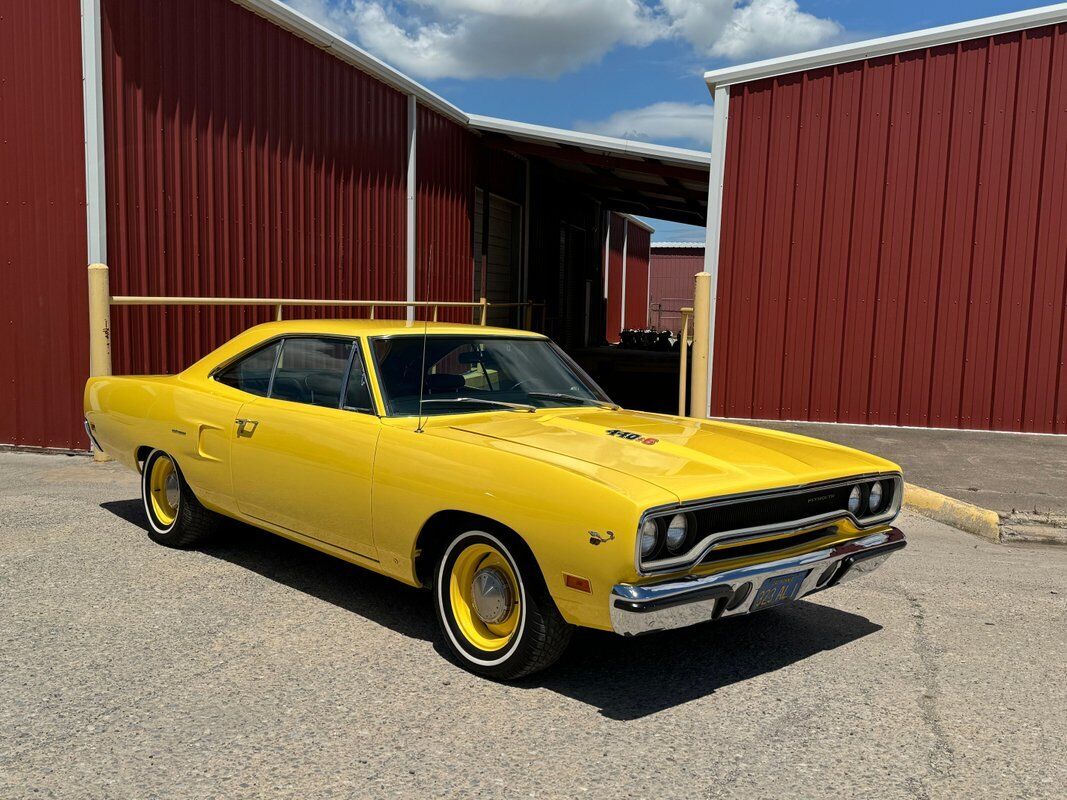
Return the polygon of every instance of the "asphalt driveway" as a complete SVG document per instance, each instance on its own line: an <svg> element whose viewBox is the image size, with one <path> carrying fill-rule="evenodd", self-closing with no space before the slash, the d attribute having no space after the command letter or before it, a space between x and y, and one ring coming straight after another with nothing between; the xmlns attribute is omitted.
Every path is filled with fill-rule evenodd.
<svg viewBox="0 0 1067 800"><path fill-rule="evenodd" d="M441 657L429 596L242 525L201 551L179 552L153 545L144 533L136 476L113 464L94 465L86 458L0 453L0 797L106 798L111 797L718 797L1063 797L1067 779L1064 726L1067 720L1067 549L993 545L918 517L901 518L912 544L871 577L774 611L676 632L629 640L593 632L580 633L559 666L517 687L475 679Z"/></svg>

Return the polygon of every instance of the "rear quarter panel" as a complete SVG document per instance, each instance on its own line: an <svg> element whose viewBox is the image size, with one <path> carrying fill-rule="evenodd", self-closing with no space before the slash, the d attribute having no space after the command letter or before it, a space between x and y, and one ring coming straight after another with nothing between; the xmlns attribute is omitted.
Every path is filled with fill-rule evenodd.
<svg viewBox="0 0 1067 800"><path fill-rule="evenodd" d="M134 470L139 470L138 454L142 448L161 449L174 456L185 478L200 501L213 510L231 514L236 511L228 462L233 422L242 404L240 397L229 397L222 393L205 392L178 376L112 376L89 379L84 396L85 415L97 440L106 454Z"/></svg>

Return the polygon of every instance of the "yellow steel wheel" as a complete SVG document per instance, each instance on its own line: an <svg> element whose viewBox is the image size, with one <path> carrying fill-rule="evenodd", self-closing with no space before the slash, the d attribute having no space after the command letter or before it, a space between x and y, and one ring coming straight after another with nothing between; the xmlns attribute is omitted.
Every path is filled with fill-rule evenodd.
<svg viewBox="0 0 1067 800"><path fill-rule="evenodd" d="M505 647L513 638L519 625L522 598L517 577L509 562L499 550L487 543L475 542L464 548L455 559L449 577L449 597L453 616L460 633L474 646L483 651L496 651Z"/></svg>
<svg viewBox="0 0 1067 800"><path fill-rule="evenodd" d="M173 461L167 455L160 455L152 461L149 479L150 498L153 512L161 526L168 527L173 524L177 516L181 500L181 494L179 477Z"/></svg>

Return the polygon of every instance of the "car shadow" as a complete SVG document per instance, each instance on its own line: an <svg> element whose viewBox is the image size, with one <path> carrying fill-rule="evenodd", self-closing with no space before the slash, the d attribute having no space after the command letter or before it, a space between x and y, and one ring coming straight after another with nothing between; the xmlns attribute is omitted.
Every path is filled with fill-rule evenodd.
<svg viewBox="0 0 1067 800"><path fill-rule="evenodd" d="M711 695L718 689L781 669L825 651L832 650L881 630L880 626L861 616L810 601L800 601L749 616L637 637L622 637L606 632L578 628L562 660L549 670L519 682L519 687L548 689L597 708L604 717L617 720L634 720ZM432 641L439 654L451 658L439 640L429 594L288 540L229 519L218 535L198 551L249 570L413 638ZM102 508L144 531L148 531L140 499L101 503Z"/></svg>
<svg viewBox="0 0 1067 800"><path fill-rule="evenodd" d="M804 600L751 615L635 637L623 637L605 632L583 629L576 631L565 657L553 670L532 677L531 685L543 687L598 708L603 716L616 720L637 719L711 695L721 688L787 667L822 652L835 649L882 629L865 617Z"/></svg>

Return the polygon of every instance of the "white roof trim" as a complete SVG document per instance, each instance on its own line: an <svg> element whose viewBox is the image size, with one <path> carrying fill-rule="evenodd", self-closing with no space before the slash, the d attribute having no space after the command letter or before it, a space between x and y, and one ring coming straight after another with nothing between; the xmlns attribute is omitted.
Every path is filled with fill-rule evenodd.
<svg viewBox="0 0 1067 800"><path fill-rule="evenodd" d="M759 79L920 49L1054 24L1067 21L1067 2L1054 5L975 20L812 51L705 72L704 79L713 93L716 87L748 82Z"/></svg>
<svg viewBox="0 0 1067 800"><path fill-rule="evenodd" d="M688 242L682 241L678 242L652 242L651 245L652 249L659 248L677 248L700 249L705 249L705 241L692 241Z"/></svg>
<svg viewBox="0 0 1067 800"><path fill-rule="evenodd" d="M655 228L632 215L623 213L624 214L619 214L630 223L647 231L651 234L655 232Z"/></svg>
<svg viewBox="0 0 1067 800"><path fill-rule="evenodd" d="M468 124L469 118L463 111L435 93L369 53L335 34L324 26L277 0L232 0L236 3L305 40L332 53L337 57L406 94L413 95L425 105L463 124Z"/></svg>
<svg viewBox="0 0 1067 800"><path fill-rule="evenodd" d="M469 115L470 127L483 131L503 134L533 141L568 145L611 153L680 164L686 166L702 168L710 166L710 153L705 152L573 131L479 115Z"/></svg>

